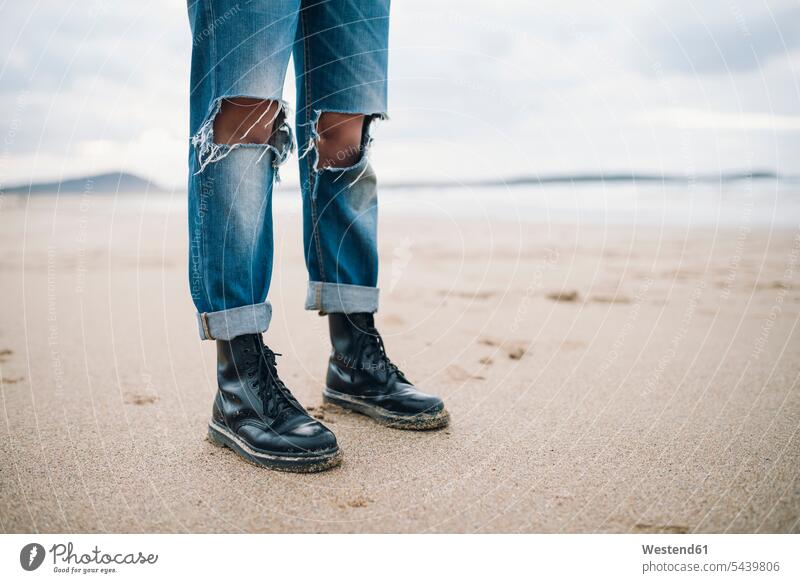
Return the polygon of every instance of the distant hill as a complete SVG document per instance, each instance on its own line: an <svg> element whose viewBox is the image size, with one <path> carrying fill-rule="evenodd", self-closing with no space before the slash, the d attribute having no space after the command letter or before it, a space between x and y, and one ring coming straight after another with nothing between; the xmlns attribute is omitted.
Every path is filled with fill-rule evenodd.
<svg viewBox="0 0 800 583"><path fill-rule="evenodd" d="M546 175L536 176L520 176L470 180L464 181L432 181L382 182L381 189L444 189L469 187L474 188L495 187L536 186L556 184L627 183L709 183L730 182L744 180L800 180L799 176L782 176L770 171L748 171L698 175L694 176L616 172L615 173ZM85 192L102 193L156 193L167 192L161 186L143 177L123 172L113 172L104 174L47 182L11 186L0 191L6 194L81 194Z"/></svg>
<svg viewBox="0 0 800 583"><path fill-rule="evenodd" d="M4 194L56 194L111 193L125 193L164 192L163 188L151 181L136 175L123 172L115 172L68 179L58 181L16 185L1 189Z"/></svg>

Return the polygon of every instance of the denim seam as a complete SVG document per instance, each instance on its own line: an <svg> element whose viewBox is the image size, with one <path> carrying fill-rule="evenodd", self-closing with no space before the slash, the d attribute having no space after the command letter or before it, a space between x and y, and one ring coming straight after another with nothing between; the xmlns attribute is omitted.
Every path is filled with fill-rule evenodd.
<svg viewBox="0 0 800 583"><path fill-rule="evenodd" d="M201 321L206 339L215 340L214 336L211 334L208 322L207 313L204 311L201 315Z"/></svg>
<svg viewBox="0 0 800 583"><path fill-rule="evenodd" d="M210 294L208 293L207 282L207 255L206 248L205 225L199 225L200 251L200 259L202 282L202 288L205 300L211 305ZM200 199L199 203L202 204L206 191L206 182L208 175L204 173L200 177Z"/></svg>
<svg viewBox="0 0 800 583"><path fill-rule="evenodd" d="M322 281L326 281L321 242L317 201L317 191L319 184L319 180L315 178L313 182L312 192L310 194L311 198L310 202L312 215L312 222L313 226L312 230L314 237L316 251L319 268L319 276Z"/></svg>
<svg viewBox="0 0 800 583"><path fill-rule="evenodd" d="M207 286L206 245L206 238L204 234L205 229L200 224L199 233L199 260L201 272L201 281L203 300L210 303L210 297ZM215 32L212 26L209 42L209 48L211 56L211 63L216 62L216 43ZM203 7L209 22L214 22L214 14L211 0L204 0ZM216 95L216 68L212 66L209 73L211 86ZM200 177L201 204L203 194L205 191L206 175L202 174ZM210 110L216 106L213 99Z"/></svg>
<svg viewBox="0 0 800 583"><path fill-rule="evenodd" d="M211 63L217 63L216 29L212 25L211 30L210 43ZM214 96L214 100L212 100L212 108L218 92L217 81L217 74L215 66L211 66L210 76L211 74L211 87L213 88ZM213 8L213 4L211 0L206 0L205 4L209 14L209 23L214 23L215 19Z"/></svg>
<svg viewBox="0 0 800 583"><path fill-rule="evenodd" d="M326 281L321 242L319 231L318 214L316 202L318 183L319 182L315 173L316 162L312 163L310 158L307 158L309 187L308 187L312 217L312 235L314 242L317 257L319 277L322 281ZM313 123L312 114L310 96L311 98L310 76L308 73L310 69L310 44L308 40L306 18L306 12L301 10L301 23L303 35L304 59L304 69L305 99L306 103L305 110L305 116L306 124ZM312 135L316 132L315 127L311 127Z"/></svg>

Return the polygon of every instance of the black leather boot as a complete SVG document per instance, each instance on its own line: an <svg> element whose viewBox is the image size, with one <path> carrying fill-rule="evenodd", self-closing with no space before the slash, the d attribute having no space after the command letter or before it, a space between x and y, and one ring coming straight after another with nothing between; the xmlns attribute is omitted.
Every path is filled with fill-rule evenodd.
<svg viewBox="0 0 800 583"><path fill-rule="evenodd" d="M380 423L394 428L423 430L440 428L449 424L449 416L440 398L419 391L389 359L380 335L375 327L373 315L368 313L345 314L332 312L328 317L333 350L329 362L326 383L323 395L325 401L369 416Z"/></svg>
<svg viewBox="0 0 800 583"><path fill-rule="evenodd" d="M217 340L218 364L217 368L218 390L214 402L208 433L210 441L216 445L228 447L250 462L273 469L297 472L317 472L336 466L342 461L336 438L332 432L306 412L279 378L276 367L276 354L263 344L261 334L249 334L237 337L230 341Z"/></svg>

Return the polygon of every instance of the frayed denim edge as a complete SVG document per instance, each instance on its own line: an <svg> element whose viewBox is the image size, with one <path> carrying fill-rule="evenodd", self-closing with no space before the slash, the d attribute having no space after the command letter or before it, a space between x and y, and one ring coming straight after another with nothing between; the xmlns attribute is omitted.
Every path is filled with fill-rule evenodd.
<svg viewBox="0 0 800 583"><path fill-rule="evenodd" d="M360 170L359 174L347 187L353 186L363 175L368 167L369 151L373 138L370 133L372 124L375 120L386 121L390 117L384 112L377 112L367 113L356 111L321 109L315 109L311 120L302 126L310 126L309 139L304 149L299 155L299 159L303 159L308 153L313 151L315 156L312 167L315 173L328 172L341 175L333 180L338 180L343 174L356 170ZM365 138L362 144L362 154L357 163L347 167L331 167L319 168L319 152L316 147L319 136L317 126L321 116L324 112L345 114L362 115L368 117L368 122L365 126Z"/></svg>
<svg viewBox="0 0 800 583"><path fill-rule="evenodd" d="M201 174L209 164L220 161L237 148L263 148L264 150L259 160L268 152L272 152L274 156L273 165L275 169L275 180L279 181L278 167L286 161L295 148L295 140L293 132L288 122L291 114L291 109L286 101L282 99L243 95L220 96L215 99L204 122L196 133L191 137L191 143L197 153L198 163L200 167L196 174ZM282 114L282 124L274 130L269 142L261 144L257 143L218 144L214 142L214 132L213 128L215 117L220 111L223 99L242 97L278 102L279 106L274 119L278 119Z"/></svg>

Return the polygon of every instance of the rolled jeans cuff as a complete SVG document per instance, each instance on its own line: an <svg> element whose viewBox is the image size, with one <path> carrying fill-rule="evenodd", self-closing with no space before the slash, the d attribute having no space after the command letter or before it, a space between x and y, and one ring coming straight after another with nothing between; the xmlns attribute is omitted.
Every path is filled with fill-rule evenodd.
<svg viewBox="0 0 800 583"><path fill-rule="evenodd" d="M263 333L268 329L271 320L272 310L271 305L268 301L263 303L238 307L220 311L197 314L197 318L200 337L204 340L230 340L238 336L246 334Z"/></svg>
<svg viewBox="0 0 800 583"><path fill-rule="evenodd" d="M379 288L373 287L325 282L309 281L305 308L309 310L317 310L323 313L374 313L378 310Z"/></svg>

